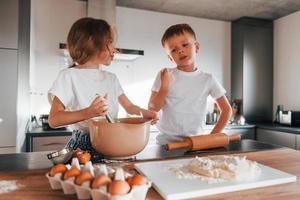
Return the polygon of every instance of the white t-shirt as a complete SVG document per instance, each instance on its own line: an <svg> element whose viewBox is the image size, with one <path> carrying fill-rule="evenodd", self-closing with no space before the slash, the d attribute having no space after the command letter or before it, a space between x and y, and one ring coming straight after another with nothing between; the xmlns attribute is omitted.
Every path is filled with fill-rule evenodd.
<svg viewBox="0 0 300 200"><path fill-rule="evenodd" d="M164 144L177 141L182 139L182 137L202 134L205 121L207 105L207 98L209 95L215 99L217 99L226 93L225 89L215 80L211 74L205 73L198 70L191 72L185 72L175 68L170 69L171 76L170 89L166 97L165 104L162 108L160 119L156 126L159 129L160 133L157 138L157 143ZM152 88L152 91L158 92L161 84L160 72L158 74Z"/></svg>
<svg viewBox="0 0 300 200"><path fill-rule="evenodd" d="M110 72L104 71L100 69L88 69L68 68L61 71L60 72L57 78L48 92L48 98L51 103L54 97L54 96L58 97L68 111L75 111L80 110L86 108L91 105L92 101L95 99L97 94L103 96L107 93L107 101L110 113L113 118L116 118L118 113L118 97L123 94L123 90L116 75ZM87 120L76 123L72 125L74 129L83 131L88 133L88 121Z"/></svg>

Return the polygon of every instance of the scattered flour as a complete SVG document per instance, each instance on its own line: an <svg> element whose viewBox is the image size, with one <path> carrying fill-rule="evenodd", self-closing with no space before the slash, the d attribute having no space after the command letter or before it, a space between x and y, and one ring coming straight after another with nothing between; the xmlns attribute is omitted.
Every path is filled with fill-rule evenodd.
<svg viewBox="0 0 300 200"><path fill-rule="evenodd" d="M19 188L15 180L9 181L4 180L0 181L0 194L9 192L15 190Z"/></svg>
<svg viewBox="0 0 300 200"><path fill-rule="evenodd" d="M176 174L177 178L182 179L194 179L198 178L209 183L217 183L227 181L243 181L252 180L259 176L262 170L258 166L258 164L254 161L247 160L246 157L232 156L212 156L210 157L196 157L188 163L183 165L171 166L168 169Z"/></svg>

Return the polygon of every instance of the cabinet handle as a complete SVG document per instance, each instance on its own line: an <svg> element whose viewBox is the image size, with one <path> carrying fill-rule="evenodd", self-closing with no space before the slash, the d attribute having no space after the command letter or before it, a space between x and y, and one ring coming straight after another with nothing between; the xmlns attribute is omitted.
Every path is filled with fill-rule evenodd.
<svg viewBox="0 0 300 200"><path fill-rule="evenodd" d="M67 143L62 143L55 142L51 143L41 145L43 146L47 146L56 145L65 145Z"/></svg>

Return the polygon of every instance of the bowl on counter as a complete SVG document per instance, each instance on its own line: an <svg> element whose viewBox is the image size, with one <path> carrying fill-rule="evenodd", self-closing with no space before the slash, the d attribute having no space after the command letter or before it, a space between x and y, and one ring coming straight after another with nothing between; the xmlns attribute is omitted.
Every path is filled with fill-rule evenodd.
<svg viewBox="0 0 300 200"><path fill-rule="evenodd" d="M110 123L103 119L91 119L89 122L89 128L91 141L92 145L96 151L102 153L105 157L113 159L122 159L129 158L135 155L143 150L147 144L149 140L150 124L151 119L137 118L120 118L115 120L115 123Z"/></svg>

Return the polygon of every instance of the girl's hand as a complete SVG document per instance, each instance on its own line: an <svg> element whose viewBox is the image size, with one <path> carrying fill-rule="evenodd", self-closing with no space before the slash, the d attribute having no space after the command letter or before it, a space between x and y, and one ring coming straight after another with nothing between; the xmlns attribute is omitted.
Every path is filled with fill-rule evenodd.
<svg viewBox="0 0 300 200"><path fill-rule="evenodd" d="M158 114L157 112L143 109L141 109L141 114L142 112L143 118L153 119L151 121L151 125L152 125L156 124L159 119Z"/></svg>
<svg viewBox="0 0 300 200"><path fill-rule="evenodd" d="M170 69L164 68L163 71L162 69L160 73L161 77L161 89L165 91L168 91L170 86L171 74L169 70Z"/></svg>
<svg viewBox="0 0 300 200"><path fill-rule="evenodd" d="M92 117L101 116L105 116L105 114L106 114L108 110L108 106L106 100L106 98L101 96L97 96L93 101L89 107L88 108L89 112Z"/></svg>

